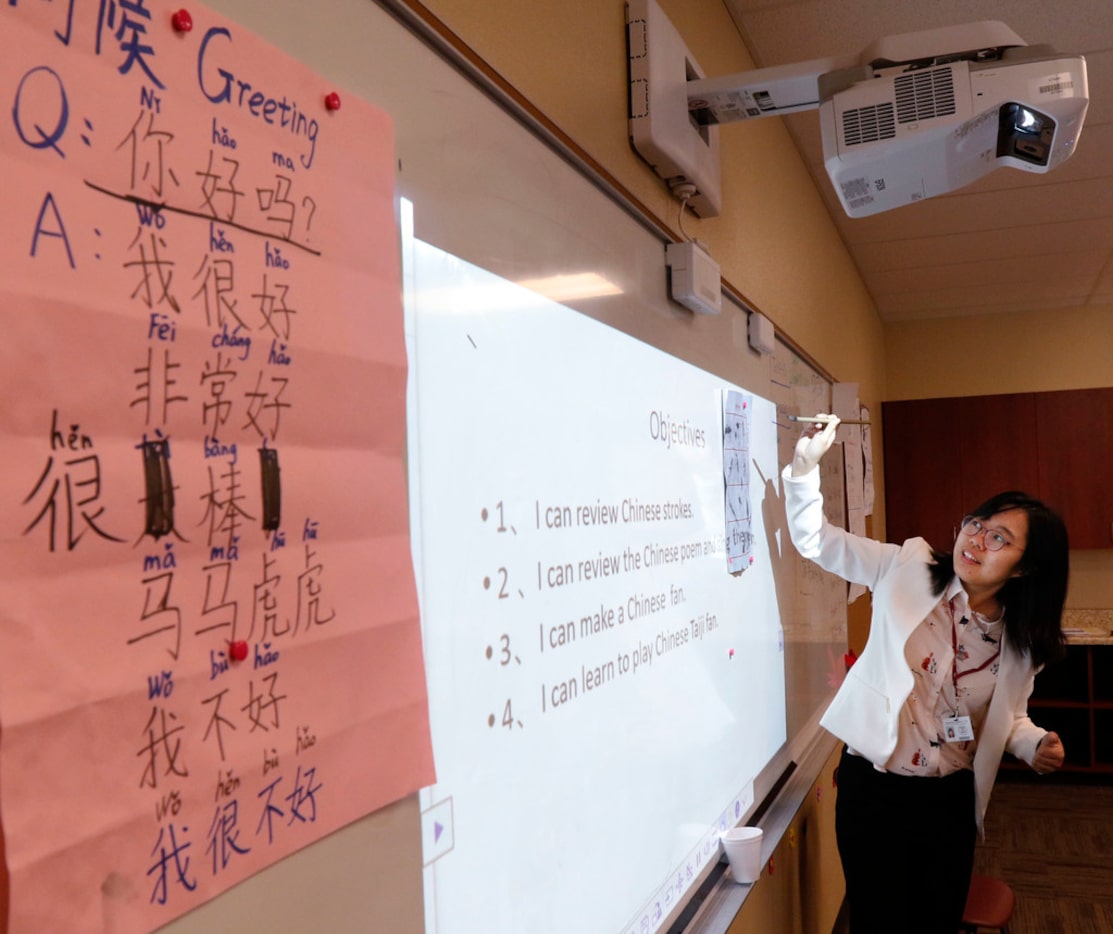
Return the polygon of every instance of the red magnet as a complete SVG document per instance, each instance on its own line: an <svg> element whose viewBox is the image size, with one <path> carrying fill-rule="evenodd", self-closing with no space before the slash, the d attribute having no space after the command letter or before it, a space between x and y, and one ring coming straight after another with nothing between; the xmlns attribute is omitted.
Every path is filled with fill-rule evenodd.
<svg viewBox="0 0 1113 934"><path fill-rule="evenodd" d="M192 30L193 24L192 18L189 12L183 8L173 14L171 20L174 30L178 32L188 32Z"/></svg>
<svg viewBox="0 0 1113 934"><path fill-rule="evenodd" d="M229 642L229 655L232 660L237 661L244 661L248 656L248 642L241 640Z"/></svg>
<svg viewBox="0 0 1113 934"><path fill-rule="evenodd" d="M325 107L330 111L336 111L340 109L341 105L340 96L335 92L331 92L325 96Z"/></svg>

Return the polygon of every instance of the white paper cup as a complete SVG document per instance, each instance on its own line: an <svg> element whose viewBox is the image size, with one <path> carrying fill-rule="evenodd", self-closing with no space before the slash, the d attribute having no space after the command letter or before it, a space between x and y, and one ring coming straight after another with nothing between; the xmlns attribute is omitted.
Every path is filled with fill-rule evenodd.
<svg viewBox="0 0 1113 934"><path fill-rule="evenodd" d="M760 877L762 865L761 853L763 832L761 828L746 826L731 829L722 834L721 839L734 880L741 883L754 883Z"/></svg>

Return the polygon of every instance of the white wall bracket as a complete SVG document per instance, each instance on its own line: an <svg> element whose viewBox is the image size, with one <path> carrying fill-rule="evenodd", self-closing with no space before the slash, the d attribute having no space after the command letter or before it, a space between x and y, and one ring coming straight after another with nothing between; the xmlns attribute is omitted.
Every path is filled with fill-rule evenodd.
<svg viewBox="0 0 1113 934"><path fill-rule="evenodd" d="M674 27L654 0L629 0L627 7L629 98L629 132L632 148L673 188L682 184L693 184L697 191L686 203L701 218L720 214L722 202L719 139L719 129L714 126L699 126L689 114L688 82L705 76Z"/></svg>

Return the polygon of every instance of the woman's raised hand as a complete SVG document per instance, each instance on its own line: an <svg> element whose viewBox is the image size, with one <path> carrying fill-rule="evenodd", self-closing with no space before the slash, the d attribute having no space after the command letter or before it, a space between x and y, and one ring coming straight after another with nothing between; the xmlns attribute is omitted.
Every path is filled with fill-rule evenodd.
<svg viewBox="0 0 1113 934"><path fill-rule="evenodd" d="M796 478L807 474L817 467L820 460L833 444L839 420L835 415L821 415L825 419L829 419L825 424L818 422L810 424L804 431L796 445L790 474Z"/></svg>

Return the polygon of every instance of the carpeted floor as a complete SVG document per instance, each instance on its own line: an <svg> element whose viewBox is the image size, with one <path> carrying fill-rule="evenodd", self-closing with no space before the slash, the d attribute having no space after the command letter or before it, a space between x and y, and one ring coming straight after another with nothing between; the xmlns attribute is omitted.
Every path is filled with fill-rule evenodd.
<svg viewBox="0 0 1113 934"><path fill-rule="evenodd" d="M974 870L1001 878L1014 888L1016 905L1008 934L1113 934L1113 785L1065 783L1062 776L1050 781L1005 776L996 786L987 814L986 839L977 846ZM844 934L849 930L844 906L832 934Z"/></svg>
<svg viewBox="0 0 1113 934"><path fill-rule="evenodd" d="M1113 934L1113 786L1029 780L998 781L986 816L986 837L976 850L975 870L1001 878L1012 886L1018 898L1009 934Z"/></svg>

